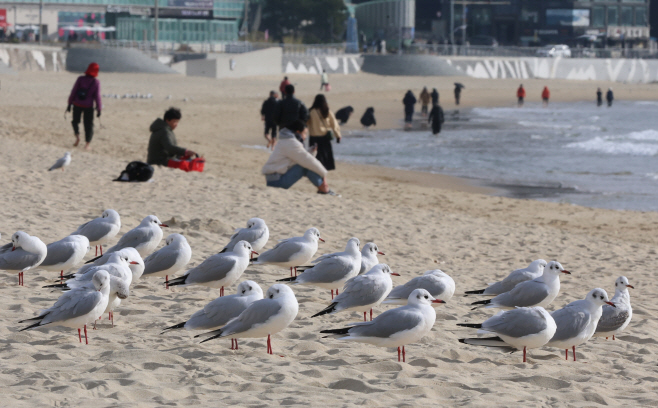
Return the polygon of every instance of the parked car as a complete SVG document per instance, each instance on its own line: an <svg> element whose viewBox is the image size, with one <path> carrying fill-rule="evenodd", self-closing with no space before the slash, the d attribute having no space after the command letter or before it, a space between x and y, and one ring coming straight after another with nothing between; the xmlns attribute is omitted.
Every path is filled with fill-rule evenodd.
<svg viewBox="0 0 658 408"><path fill-rule="evenodd" d="M537 50L537 55L541 57L549 57L553 58L556 57L571 58L571 51L568 45L547 45Z"/></svg>

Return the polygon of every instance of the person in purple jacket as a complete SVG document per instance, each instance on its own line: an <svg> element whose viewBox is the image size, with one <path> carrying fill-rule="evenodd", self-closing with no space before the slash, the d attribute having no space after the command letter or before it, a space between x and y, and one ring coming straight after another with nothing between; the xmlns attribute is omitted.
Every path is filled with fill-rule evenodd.
<svg viewBox="0 0 658 408"><path fill-rule="evenodd" d="M86 71L85 75L78 77L68 99L67 113L73 111L72 125L76 139L74 146L78 146L80 139L79 126L82 116L84 127L86 144L84 149L89 150L91 141L93 136L93 125L94 103L95 101L97 113L96 116L100 117L102 107L100 89L100 82L96 78L99 72L99 65L96 63L90 63Z"/></svg>

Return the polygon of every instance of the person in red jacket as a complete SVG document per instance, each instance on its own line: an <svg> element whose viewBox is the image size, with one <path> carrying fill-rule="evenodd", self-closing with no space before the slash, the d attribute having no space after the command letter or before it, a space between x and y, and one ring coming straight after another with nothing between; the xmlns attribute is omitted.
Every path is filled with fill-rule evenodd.
<svg viewBox="0 0 658 408"><path fill-rule="evenodd" d="M522 84L521 84L517 90L518 106L521 107L522 107L524 103L524 99L526 95L526 92Z"/></svg>
<svg viewBox="0 0 658 408"><path fill-rule="evenodd" d="M542 95L543 106L546 107L548 106L550 96L550 92L547 86L545 86L542 92L541 97Z"/></svg>
<svg viewBox="0 0 658 408"><path fill-rule="evenodd" d="M282 100L286 95L286 94L285 90L286 86L291 84L287 76L285 76L283 81L280 84L279 90L280 90Z"/></svg>

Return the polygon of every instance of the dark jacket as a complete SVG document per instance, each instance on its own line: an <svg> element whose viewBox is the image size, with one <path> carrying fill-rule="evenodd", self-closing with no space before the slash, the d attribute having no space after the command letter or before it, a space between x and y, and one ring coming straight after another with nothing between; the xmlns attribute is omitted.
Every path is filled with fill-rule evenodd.
<svg viewBox="0 0 658 408"><path fill-rule="evenodd" d="M301 101L290 95L281 100L276 106L274 113L274 122L281 128L285 128L294 121L299 120L305 123L308 121L309 114L307 108Z"/></svg>
<svg viewBox="0 0 658 408"><path fill-rule="evenodd" d="M417 102L417 100L411 91L408 91L405 95L404 100L403 98L403 103L405 106L405 112L409 113L414 111L414 106Z"/></svg>
<svg viewBox="0 0 658 408"><path fill-rule="evenodd" d="M374 108L370 107L369 107L363 115L360 120L360 121L362 125L367 127L369 126L376 125L376 122L374 114Z"/></svg>
<svg viewBox="0 0 658 408"><path fill-rule="evenodd" d="M606 99L608 102L612 102L614 99L613 91L612 90L608 90L606 93Z"/></svg>
<svg viewBox="0 0 658 408"><path fill-rule="evenodd" d="M354 110L352 106L348 106L338 110L335 115L336 119L339 120L341 125L342 125L348 122L350 115Z"/></svg>
<svg viewBox="0 0 658 408"><path fill-rule="evenodd" d="M431 94L432 104L433 105L434 105L438 104L439 100L439 94L437 90L435 89L434 88Z"/></svg>
<svg viewBox="0 0 658 408"><path fill-rule="evenodd" d="M68 105L72 105L83 108L93 108L95 102L97 111L101 111L102 107L100 89L100 82L96 78L89 75L84 75L78 77L71 91L68 101Z"/></svg>
<svg viewBox="0 0 658 408"><path fill-rule="evenodd" d="M151 134L148 148L147 163L154 165L154 164L167 166L169 160L185 155L186 149L181 147L177 146L176 138L173 131L163 119L158 118L151 124L150 128Z"/></svg>
<svg viewBox="0 0 658 408"><path fill-rule="evenodd" d="M429 115L428 120L429 124L431 121L432 126L433 134L437 134L440 133L442 125L444 122L444 113L442 108L437 104L435 104L432 109Z"/></svg>
<svg viewBox="0 0 658 408"><path fill-rule="evenodd" d="M260 113L264 116L266 123L274 123L274 114L277 106L279 102L277 98L273 97L269 97L268 99L263 102Z"/></svg>

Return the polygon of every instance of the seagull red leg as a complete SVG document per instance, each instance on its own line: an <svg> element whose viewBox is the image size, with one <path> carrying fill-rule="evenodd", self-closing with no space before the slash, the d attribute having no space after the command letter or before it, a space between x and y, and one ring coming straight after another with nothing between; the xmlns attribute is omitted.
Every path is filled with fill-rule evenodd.
<svg viewBox="0 0 658 408"><path fill-rule="evenodd" d="M524 363L527 362L526 359L526 348L524 345L523 354L523 361Z"/></svg>
<svg viewBox="0 0 658 408"><path fill-rule="evenodd" d="M96 245L95 247L96 253L95 251L95 256L98 256L98 245Z"/></svg>
<svg viewBox="0 0 658 408"><path fill-rule="evenodd" d="M100 251L101 257L103 254L103 252L102 245L100 245Z"/></svg>
<svg viewBox="0 0 658 408"><path fill-rule="evenodd" d="M290 276L293 277L293 267L290 267Z"/></svg>
<svg viewBox="0 0 658 408"><path fill-rule="evenodd" d="M569 361L568 360L568 349L565 349L565 360Z"/></svg>
<svg viewBox="0 0 658 408"><path fill-rule="evenodd" d="M166 279L165 283L166 285L166 289L169 289L168 280L168 275L166 275Z"/></svg>
<svg viewBox="0 0 658 408"><path fill-rule="evenodd" d="M403 362L406 362L406 355L405 348L406 347L402 346L402 352Z"/></svg>
<svg viewBox="0 0 658 408"><path fill-rule="evenodd" d="M397 348L398 356L398 362L400 362L401 358L401 351L400 347Z"/></svg>
<svg viewBox="0 0 658 408"><path fill-rule="evenodd" d="M85 324L84 326L85 342L86 344L90 344L88 342L87 329Z"/></svg>
<svg viewBox="0 0 658 408"><path fill-rule="evenodd" d="M612 338L613 340L617 340L615 338L615 335L613 335Z"/></svg>
<svg viewBox="0 0 658 408"><path fill-rule="evenodd" d="M576 350L575 345L571 347L573 347L573 360L575 363L576 359Z"/></svg>
<svg viewBox="0 0 658 408"><path fill-rule="evenodd" d="M63 283L63 270L61 270L60 275L60 283Z"/></svg>
<svg viewBox="0 0 658 408"><path fill-rule="evenodd" d="M239 348L238 344L238 340L236 337L235 342L235 350L238 350Z"/></svg>
<svg viewBox="0 0 658 408"><path fill-rule="evenodd" d="M334 292L332 288L331 292L332 300L334 299Z"/></svg>
<svg viewBox="0 0 658 408"><path fill-rule="evenodd" d="M81 344L81 329L79 328L78 327L79 341Z"/></svg>
<svg viewBox="0 0 658 408"><path fill-rule="evenodd" d="M366 322L367 321L366 316L367 312L363 312L364 314L364 322Z"/></svg>
<svg viewBox="0 0 658 408"><path fill-rule="evenodd" d="M370 321L374 320L373 319L373 311L374 310L370 309Z"/></svg>

